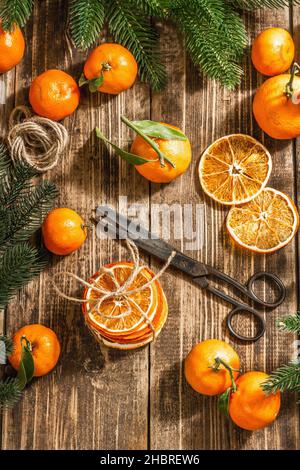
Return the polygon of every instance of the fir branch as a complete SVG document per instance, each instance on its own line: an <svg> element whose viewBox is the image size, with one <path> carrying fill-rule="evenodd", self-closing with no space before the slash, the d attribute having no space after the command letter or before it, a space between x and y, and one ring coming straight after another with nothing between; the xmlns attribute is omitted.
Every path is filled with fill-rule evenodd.
<svg viewBox="0 0 300 470"><path fill-rule="evenodd" d="M280 367L271 373L268 379L264 383L262 388L268 394L272 393L276 393L278 391L282 392L289 391L300 392L300 363L290 363Z"/></svg>
<svg viewBox="0 0 300 470"><path fill-rule="evenodd" d="M37 172L27 165L19 164L14 167L8 159L8 155L4 146L0 145L0 180L0 308L4 308L15 291L21 287L41 271L47 263L47 259L36 250L25 242L40 226L47 213L53 206L53 202L57 195L57 191L54 183L43 181L37 185L31 184L31 179Z"/></svg>
<svg viewBox="0 0 300 470"><path fill-rule="evenodd" d="M12 339L4 335L0 335L0 343L1 341L3 342L5 346L5 350L6 356L10 356L13 352L14 348Z"/></svg>
<svg viewBox="0 0 300 470"><path fill-rule="evenodd" d="M174 2L177 10L178 7L182 9L182 14L184 14L184 10L188 10L191 8L193 11L198 10L199 15L200 15L210 24L216 25L220 25L224 17L225 10L226 8L223 0L191 0L189 3L187 0L181 1L183 0L178 0Z"/></svg>
<svg viewBox="0 0 300 470"><path fill-rule="evenodd" d="M14 167L10 166L8 169L6 176L0 183L0 207L8 209L14 202L19 196L22 191L28 190L31 186L31 179L38 174L33 168L26 164L20 163Z"/></svg>
<svg viewBox="0 0 300 470"><path fill-rule="evenodd" d="M104 4L103 0L71 0L69 8L71 35L75 45L79 48L84 49L88 48L98 37L100 34L104 24L105 16Z"/></svg>
<svg viewBox="0 0 300 470"><path fill-rule="evenodd" d="M35 248L26 243L21 243L10 247L5 250L0 260L0 308L5 308L8 302L18 289L22 287L40 273L47 263L47 258L39 253Z"/></svg>
<svg viewBox="0 0 300 470"><path fill-rule="evenodd" d="M224 17L220 26L219 32L222 37L222 42L225 46L229 58L234 61L240 61L244 55L245 49L247 45L247 34L242 20L239 15L235 12L225 10Z"/></svg>
<svg viewBox="0 0 300 470"><path fill-rule="evenodd" d="M300 392L300 362L291 362L291 363L284 365L273 371L269 377L264 383L262 388L267 394L274 393L278 391L284 392L289 391ZM280 330L288 332L300 333L300 313L293 315L289 315L279 318L276 323L277 326Z"/></svg>
<svg viewBox="0 0 300 470"><path fill-rule="evenodd" d="M22 393L19 386L19 382L17 378L8 378L4 381L0 381L0 409L5 409L10 408L16 404L19 400L21 396Z"/></svg>
<svg viewBox="0 0 300 470"><path fill-rule="evenodd" d="M282 331L291 332L296 332L294 333L300 334L300 314L299 312L294 315L289 315L279 318L276 322L277 327Z"/></svg>
<svg viewBox="0 0 300 470"><path fill-rule="evenodd" d="M153 16L159 18L166 18L169 14L171 8L172 0L127 0L132 6L138 9L142 12L148 15Z"/></svg>
<svg viewBox="0 0 300 470"><path fill-rule="evenodd" d="M2 20L2 26L4 30L11 31L14 27L15 23L20 27L24 26L32 13L34 2L33 0L0 0L0 17Z"/></svg>
<svg viewBox="0 0 300 470"><path fill-rule="evenodd" d="M0 232L0 246L16 243L28 240L33 233L39 228L48 212L52 207L54 201L58 194L58 191L53 183L46 180L35 186L25 192L23 191L20 196L10 209L4 208L0 212L1 217Z"/></svg>
<svg viewBox="0 0 300 470"><path fill-rule="evenodd" d="M212 2L207 0L177 0L172 8L174 18L178 26L184 34L186 46L195 65L200 67L203 72L213 78L218 80L229 89L233 89L240 81L242 70L236 61L242 56L246 42L246 35L244 25L239 19L236 13L228 7L223 9L224 5L222 0L212 0Z"/></svg>
<svg viewBox="0 0 300 470"><path fill-rule="evenodd" d="M166 72L164 66L162 65L157 43L158 38L157 34L151 26L149 21L142 16L140 11L135 11L130 4L121 0L110 0L107 13L108 17L109 30L114 37L115 41L128 48L135 57L139 65L139 72L141 80L147 81L155 91L160 90L166 85Z"/></svg>
<svg viewBox="0 0 300 470"><path fill-rule="evenodd" d="M7 148L1 141L0 144L0 180L1 180L6 177L7 177L11 162L8 152Z"/></svg>

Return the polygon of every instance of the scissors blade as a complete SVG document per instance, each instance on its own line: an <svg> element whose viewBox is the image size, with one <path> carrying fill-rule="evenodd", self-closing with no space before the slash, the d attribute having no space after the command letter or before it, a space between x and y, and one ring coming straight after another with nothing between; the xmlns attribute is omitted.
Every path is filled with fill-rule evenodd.
<svg viewBox="0 0 300 470"><path fill-rule="evenodd" d="M121 239L131 238L140 249L164 261L168 260L172 252L176 251L176 255L169 264L194 278L204 276L210 273L208 271L204 264L185 255L177 250L171 245L166 242L137 223L118 213L108 206L99 206L97 209L96 216L100 223L100 227L104 232Z"/></svg>

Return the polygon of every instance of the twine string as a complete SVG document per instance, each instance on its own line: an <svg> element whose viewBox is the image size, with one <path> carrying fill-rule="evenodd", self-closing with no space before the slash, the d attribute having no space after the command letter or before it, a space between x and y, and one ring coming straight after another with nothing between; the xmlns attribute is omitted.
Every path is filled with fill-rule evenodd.
<svg viewBox="0 0 300 470"><path fill-rule="evenodd" d="M17 106L12 112L9 119L9 130L7 140L10 149L11 157L14 163L25 161L39 172L44 172L53 168L57 165L60 156L66 147L69 139L68 133L65 127L61 124L40 116L33 115L28 107L24 106Z"/></svg>
<svg viewBox="0 0 300 470"><path fill-rule="evenodd" d="M109 275L114 285L115 289L111 290L95 285L96 281L88 282L73 273L66 271L57 273L53 276L51 281L54 289L59 296L73 302L86 303L96 303L91 309L91 313L96 311L103 319L121 319L129 316L132 312L132 305L136 308L152 331L154 338L156 333L155 328L145 312L131 296L144 290L150 287L155 281L159 279L168 267L176 254L176 251L173 251L164 265L150 280L138 287L131 289L129 288L134 282L141 271L147 267L144 265L140 265L139 251L135 243L131 239L126 239L126 243L131 255L133 262L133 268L130 274L121 286L116 278L113 268L101 267L99 271L101 276L105 275ZM88 299L77 298L68 295L61 291L56 284L55 279L63 274L76 280L80 283L98 294L102 294L100 298ZM109 315L102 313L101 309L103 302L112 298L120 298L126 306L126 310L118 315L113 315L117 304L112 310ZM140 319L138 319L132 329L136 326Z"/></svg>

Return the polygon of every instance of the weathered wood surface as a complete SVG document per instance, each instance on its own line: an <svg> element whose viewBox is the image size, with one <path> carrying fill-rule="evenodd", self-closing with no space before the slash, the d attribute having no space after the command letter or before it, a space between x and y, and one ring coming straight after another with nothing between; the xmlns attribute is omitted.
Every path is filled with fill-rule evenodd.
<svg viewBox="0 0 300 470"><path fill-rule="evenodd" d="M299 148L295 142L277 142L265 137L252 119L251 104L253 92L262 79L252 68L248 57L243 81L239 89L231 93L199 75L184 52L180 39L171 25L159 25L169 76L169 87L161 94L152 94L146 85L138 83L131 90L116 97L83 93L79 111L64 121L71 135L70 148L60 165L47 176L55 181L60 188L58 205L71 207L88 219L97 203L106 203L116 206L120 196L128 196L128 203L142 203L148 206L158 203L202 204L204 216L204 248L192 255L246 281L248 276L255 271L265 269L280 273L288 288L287 301L273 313L267 313L267 335L254 345L239 344L229 337L223 322L229 307L190 284L183 276L170 270L162 280L169 303L170 312L167 324L157 341L149 347L132 353L123 353L100 348L86 331L81 316L80 308L56 297L49 287L49 275L69 269L87 279L101 264L126 257L125 252L115 241L98 240L93 232L81 250L65 259L54 258L46 273L33 282L14 299L1 319L0 328L10 334L26 323L42 322L55 330L62 341L62 355L59 365L53 373L32 383L18 406L12 411L3 413L1 424L1 449L294 449L300 447L299 412L293 395L284 398L280 417L272 427L253 433L239 430L219 414L215 400L197 395L186 385L183 374L183 359L194 344L209 337L227 339L238 350L246 369L270 370L291 359L293 337L279 332L275 329L275 318L283 313L296 311L298 299L298 257L297 240L282 251L268 257L248 255L232 248L223 227L226 211L203 196L197 178L197 166L201 152L216 138L229 133L240 132L248 133L263 141L273 154L274 168L270 185L288 192L296 201L299 181L297 177ZM24 61L13 71L0 77L0 97L6 101L0 104L1 135L4 136L9 114L14 105L26 103L31 79L48 68L62 68L78 79L86 53L75 51L65 33L67 17L66 2L54 0L36 2L33 20L26 26L27 51ZM124 146L130 142L131 134L119 123L121 113L133 118L152 118L181 126L192 140L193 160L189 171L179 179L166 186L150 185L131 168L109 153L95 138L93 130L97 124L113 140ZM244 17L251 39L265 27L279 25L292 30L299 42L300 7L292 9L261 11ZM70 285L62 275L61 285L70 292L76 291L76 285ZM157 261L143 258L155 268L159 267ZM183 248L177 239L173 245Z"/></svg>

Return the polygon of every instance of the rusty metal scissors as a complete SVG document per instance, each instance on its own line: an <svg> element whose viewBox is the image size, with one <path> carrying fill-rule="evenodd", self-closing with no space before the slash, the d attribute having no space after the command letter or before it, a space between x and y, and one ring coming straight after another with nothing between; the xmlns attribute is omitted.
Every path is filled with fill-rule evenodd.
<svg viewBox="0 0 300 470"><path fill-rule="evenodd" d="M263 271L253 274L245 285L213 267L187 256L153 234L138 224L116 212L108 206L98 206L97 213L98 227L110 236L120 239L131 238L139 248L156 257L164 261L168 260L172 252L176 250L176 254L169 265L180 270L188 275L197 284L202 288L231 304L233 308L229 313L227 317L227 326L231 334L238 339L244 341L255 341L262 337L265 331L266 325L263 315L252 307L216 288L210 285L209 280L214 278L234 288L240 295L244 296L261 307L272 309L278 306L284 301L286 294L286 289L280 278L272 273ZM233 325L233 318L237 316L245 313L249 314L257 320L258 324L256 333L252 336L246 336L237 332ZM262 280L269 283L275 287L277 291L276 299L272 302L268 302L258 297L254 290L254 283L258 280Z"/></svg>

